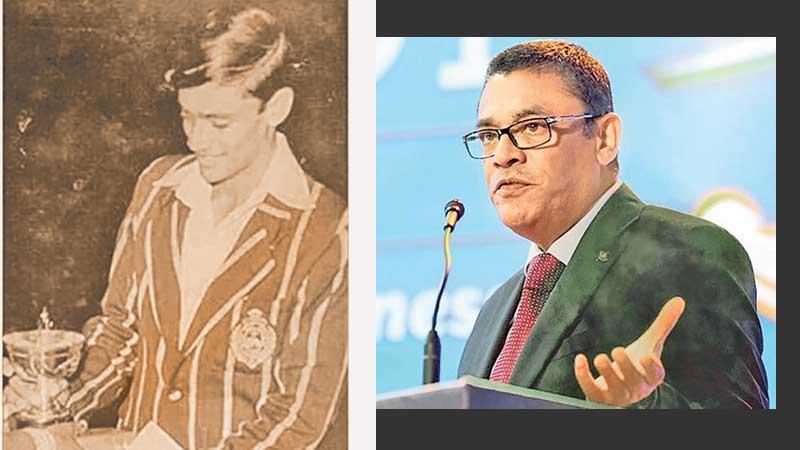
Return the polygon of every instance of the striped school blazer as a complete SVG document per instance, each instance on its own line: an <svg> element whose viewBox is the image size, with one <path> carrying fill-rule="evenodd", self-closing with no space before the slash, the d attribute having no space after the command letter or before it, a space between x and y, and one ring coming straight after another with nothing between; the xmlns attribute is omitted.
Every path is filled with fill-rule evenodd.
<svg viewBox="0 0 800 450"><path fill-rule="evenodd" d="M165 182L175 171L194 160L193 156L171 155L157 159L139 177L131 203L119 229L101 316L90 319L83 330L87 337L86 353L78 381L74 383L68 405L77 421L128 393L119 410L118 429L138 431L152 419L186 449L316 448L346 398L347 348L347 210L343 199L308 176L313 205L305 210L293 209L268 194L242 232L207 291L193 319L183 346L179 346L180 292L176 270L181 253L182 233L189 209L175 195L175 186Z"/></svg>

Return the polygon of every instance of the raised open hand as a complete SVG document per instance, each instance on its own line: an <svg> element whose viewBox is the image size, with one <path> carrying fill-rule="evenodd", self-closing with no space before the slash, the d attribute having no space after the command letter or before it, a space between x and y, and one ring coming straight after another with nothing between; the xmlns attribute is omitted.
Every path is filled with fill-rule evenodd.
<svg viewBox="0 0 800 450"><path fill-rule="evenodd" d="M652 324L638 339L626 347L617 347L612 350L610 359L606 354L597 355L594 359L594 364L600 374L599 378L594 378L590 370L587 357L582 354L576 356L574 364L575 376L587 399L595 402L624 407L642 400L648 396L664 381L665 369L661 361L661 356L665 341L681 316L685 308L685 301L680 297L674 297L665 304Z"/></svg>

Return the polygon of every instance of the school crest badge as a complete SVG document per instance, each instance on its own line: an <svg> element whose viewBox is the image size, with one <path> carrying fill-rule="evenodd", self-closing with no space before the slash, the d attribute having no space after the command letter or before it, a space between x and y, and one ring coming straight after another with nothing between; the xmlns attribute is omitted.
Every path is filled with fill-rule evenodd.
<svg viewBox="0 0 800 450"><path fill-rule="evenodd" d="M237 361L244 363L250 369L254 369L271 358L274 352L276 344L276 334L261 310L256 308L248 310L247 314L233 330L230 341L231 349Z"/></svg>

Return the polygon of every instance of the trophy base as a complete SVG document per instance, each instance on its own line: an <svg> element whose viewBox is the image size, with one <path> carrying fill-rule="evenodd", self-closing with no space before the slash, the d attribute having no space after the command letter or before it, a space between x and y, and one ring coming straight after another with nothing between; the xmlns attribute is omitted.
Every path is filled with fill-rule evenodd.
<svg viewBox="0 0 800 450"><path fill-rule="evenodd" d="M58 423L66 422L70 420L70 416L66 411L59 413L50 411L42 413L32 413L23 411L18 413L16 417L19 428L30 426L36 428L45 428L51 425Z"/></svg>

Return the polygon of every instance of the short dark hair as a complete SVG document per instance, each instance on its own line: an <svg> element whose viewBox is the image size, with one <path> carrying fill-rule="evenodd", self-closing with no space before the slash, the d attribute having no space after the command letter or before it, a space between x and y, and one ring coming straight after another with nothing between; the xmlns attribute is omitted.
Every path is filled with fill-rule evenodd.
<svg viewBox="0 0 800 450"><path fill-rule="evenodd" d="M493 75L498 74L504 75L519 70L526 70L538 72L552 72L561 76L570 92L585 103L588 113L599 114L613 112L613 101L609 77L604 67L582 47L568 42L551 40L544 40L515 45L497 54L489 64L484 83ZM587 135L593 130L594 121L584 121L586 125L584 129Z"/></svg>

